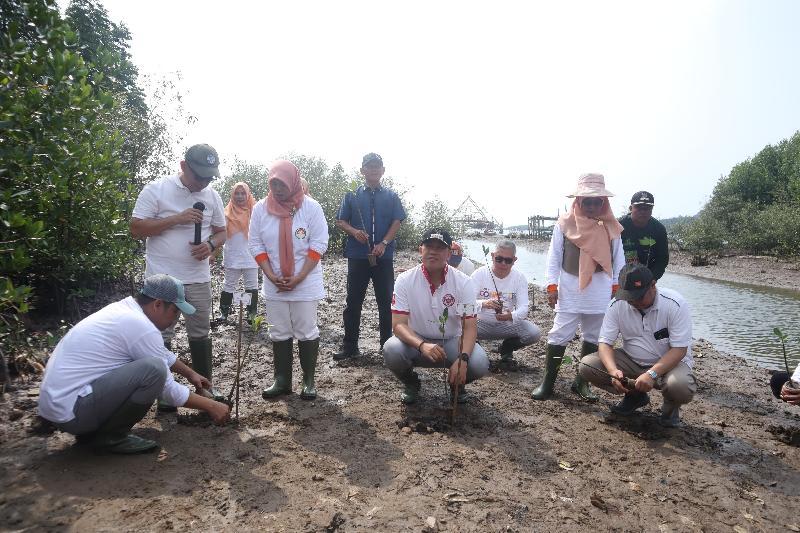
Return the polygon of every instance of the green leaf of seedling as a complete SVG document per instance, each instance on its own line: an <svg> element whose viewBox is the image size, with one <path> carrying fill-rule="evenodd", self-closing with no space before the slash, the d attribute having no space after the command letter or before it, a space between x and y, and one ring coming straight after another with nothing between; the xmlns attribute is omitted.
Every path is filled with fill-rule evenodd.
<svg viewBox="0 0 800 533"><path fill-rule="evenodd" d="M781 341L785 341L788 337L789 336L785 334L777 327L776 326L773 330L774 335L776 335Z"/></svg>
<svg viewBox="0 0 800 533"><path fill-rule="evenodd" d="M567 355L562 358L562 364L568 364L566 365L572 364L573 361L571 357Z"/></svg>
<svg viewBox="0 0 800 533"><path fill-rule="evenodd" d="M485 256L488 255L489 251L490 251L488 247L484 245L482 245L482 249Z"/></svg>

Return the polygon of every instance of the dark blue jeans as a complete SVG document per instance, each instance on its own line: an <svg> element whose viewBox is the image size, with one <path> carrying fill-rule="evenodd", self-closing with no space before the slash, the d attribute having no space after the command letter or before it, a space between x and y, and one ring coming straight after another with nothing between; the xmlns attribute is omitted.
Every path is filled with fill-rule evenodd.
<svg viewBox="0 0 800 533"><path fill-rule="evenodd" d="M370 267L368 259L348 259L347 293L346 304L343 315L345 333L343 344L343 349L353 352L357 351L360 331L361 312L369 281L372 280L378 309L380 341L381 346L392 336L391 315L391 301L394 285L393 260L379 260L376 266Z"/></svg>

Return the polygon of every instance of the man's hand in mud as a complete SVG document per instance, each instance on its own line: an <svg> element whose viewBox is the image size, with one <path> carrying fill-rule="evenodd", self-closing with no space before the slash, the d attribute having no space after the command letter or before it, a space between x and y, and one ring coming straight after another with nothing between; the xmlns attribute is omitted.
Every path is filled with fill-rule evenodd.
<svg viewBox="0 0 800 533"><path fill-rule="evenodd" d="M209 415L215 424L220 425L224 425L229 421L230 417L230 406L224 403L220 402L214 401L207 411Z"/></svg>

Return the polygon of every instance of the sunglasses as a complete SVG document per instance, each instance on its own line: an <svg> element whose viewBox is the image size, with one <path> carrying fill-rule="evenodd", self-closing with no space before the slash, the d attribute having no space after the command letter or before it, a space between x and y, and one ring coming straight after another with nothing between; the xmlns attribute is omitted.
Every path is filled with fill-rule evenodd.
<svg viewBox="0 0 800 533"><path fill-rule="evenodd" d="M599 206L603 204L603 199L599 198L584 198L581 203L581 206Z"/></svg>
<svg viewBox="0 0 800 533"><path fill-rule="evenodd" d="M514 261L514 258L510 257L494 256L494 261L499 264L504 263L511 265Z"/></svg>

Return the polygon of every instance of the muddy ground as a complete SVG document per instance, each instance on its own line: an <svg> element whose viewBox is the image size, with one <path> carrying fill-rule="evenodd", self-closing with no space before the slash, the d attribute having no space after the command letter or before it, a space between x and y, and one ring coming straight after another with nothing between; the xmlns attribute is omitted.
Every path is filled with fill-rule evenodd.
<svg viewBox="0 0 800 533"><path fill-rule="evenodd" d="M773 399L768 391L768 372L700 341L695 346L699 387L697 397L683 412L684 428L667 430L655 423L661 399L658 392L641 415L626 420L609 414L608 408L618 399L601 391L598 404L583 403L568 390L575 368L563 368L552 401L536 402L529 395L541 378L546 339L516 354L516 365L499 367L494 353L492 375L468 387L472 398L450 426L440 370L422 370L423 398L416 406L404 407L398 401L399 385L381 363L374 298L367 296L362 331L362 358L340 365L330 359L341 340L346 262L334 257L325 260L328 297L320 306L322 348L318 368L319 399L303 402L297 394L267 403L259 394L272 377L271 349L261 334L252 343L253 360L243 369L239 420L225 427L211 426L205 417L180 408L178 414L156 415L154 409L135 431L162 444L160 452L132 457L98 456L76 445L72 436L42 428L35 419L38 379L16 382L19 389L0 400L0 531L164 531L169 530L274 531L800 531L800 410ZM235 327L225 324L215 328L215 383L227 392L231 386L235 365ZM531 318L547 332L553 317L538 295ZM184 330L179 327L178 352L188 359ZM397 266L411 267L416 258L404 254ZM577 354L577 340L567 353ZM295 362L295 383L301 378Z"/></svg>

